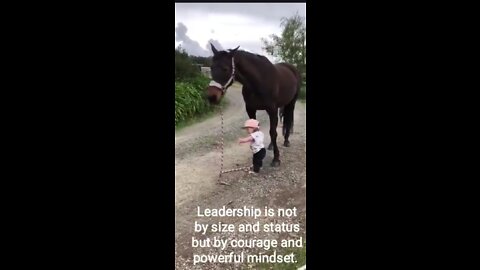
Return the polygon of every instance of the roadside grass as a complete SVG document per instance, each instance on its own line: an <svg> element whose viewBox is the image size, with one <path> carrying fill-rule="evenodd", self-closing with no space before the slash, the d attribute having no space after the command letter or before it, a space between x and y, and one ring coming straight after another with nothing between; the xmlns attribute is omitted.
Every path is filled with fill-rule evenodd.
<svg viewBox="0 0 480 270"><path fill-rule="evenodd" d="M224 109L228 106L228 102L226 99L222 99L219 105L214 106L213 110L211 110L200 115L195 116L186 120L181 121L175 126L175 130L176 132L184 128L196 123L204 121L216 115L221 110L219 109Z"/></svg>

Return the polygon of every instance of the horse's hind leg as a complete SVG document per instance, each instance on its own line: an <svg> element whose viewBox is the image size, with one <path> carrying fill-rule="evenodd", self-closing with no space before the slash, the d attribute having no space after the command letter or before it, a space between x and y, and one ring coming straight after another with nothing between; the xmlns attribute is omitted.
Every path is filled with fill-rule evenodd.
<svg viewBox="0 0 480 270"><path fill-rule="evenodd" d="M279 150L277 144L277 130L276 132L278 121L278 109L271 109L266 111L269 115L270 121L270 128L271 146L273 146L274 156L271 166L275 167L280 165L279 152Z"/></svg>
<svg viewBox="0 0 480 270"><path fill-rule="evenodd" d="M286 105L285 109L284 122L283 128L284 144L285 147L289 147L290 145L289 139L290 133L293 129L294 119L294 110L296 101L296 97L292 102L287 105Z"/></svg>
<svg viewBox="0 0 480 270"><path fill-rule="evenodd" d="M279 107L279 121L282 125L283 123L284 110L282 106L280 109Z"/></svg>

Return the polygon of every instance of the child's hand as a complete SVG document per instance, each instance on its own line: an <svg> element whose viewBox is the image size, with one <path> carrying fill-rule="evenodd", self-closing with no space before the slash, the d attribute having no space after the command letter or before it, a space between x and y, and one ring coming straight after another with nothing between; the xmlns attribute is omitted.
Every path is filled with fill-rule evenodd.
<svg viewBox="0 0 480 270"><path fill-rule="evenodd" d="M238 143L240 144L243 143L242 139L238 139Z"/></svg>

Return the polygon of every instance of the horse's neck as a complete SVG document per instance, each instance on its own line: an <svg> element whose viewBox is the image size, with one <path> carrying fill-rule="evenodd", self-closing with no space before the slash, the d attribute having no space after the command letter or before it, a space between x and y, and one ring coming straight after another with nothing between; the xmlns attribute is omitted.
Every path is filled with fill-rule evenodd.
<svg viewBox="0 0 480 270"><path fill-rule="evenodd" d="M242 85L250 86L248 87L254 88L258 87L262 85L262 80L261 76L262 76L261 72L258 71L258 68L254 62L253 64L251 60L250 62L246 57L238 57L235 62L236 62L236 69L238 73L238 77L237 75L236 78Z"/></svg>

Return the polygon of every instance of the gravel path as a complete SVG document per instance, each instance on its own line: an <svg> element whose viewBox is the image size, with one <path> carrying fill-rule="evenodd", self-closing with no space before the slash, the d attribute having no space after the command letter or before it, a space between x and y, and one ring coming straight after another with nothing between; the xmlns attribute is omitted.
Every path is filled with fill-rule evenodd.
<svg viewBox="0 0 480 270"><path fill-rule="evenodd" d="M220 151L218 147L220 128L220 116L215 116L204 121L185 128L176 133L175 150L175 164L176 246L176 269L252 269L246 264L192 264L193 253L218 254L218 250L191 248L192 236L198 236L193 231L194 221L211 223L225 222L235 224L258 221L251 218L228 217L220 218L196 217L197 207L206 208L220 208L225 205L229 208L256 207L288 208L297 207L299 216L290 218L266 217L259 218L262 223L277 222L299 223L302 229L299 233L256 233L255 237L276 239L305 237L306 173L306 160L305 103L297 101L295 112L295 131L290 137L291 147L283 147L283 138L279 127L278 145L280 146L280 158L282 162L280 167L270 167L274 152L268 151L260 174L254 176L241 171L224 174L221 180L229 185L221 185L217 183L220 166ZM251 153L248 145L238 145L235 140L246 135L240 127L248 117L241 94L241 89L237 84L228 89L226 96L229 102L228 108L224 111L225 141L224 170L251 164ZM261 122L262 130L266 136L265 145L269 144L269 125L268 116L265 111L257 111L257 119ZM231 239L252 238L252 234L233 232L231 233L210 233L209 237L218 237ZM221 252L226 253L233 250L228 249Z"/></svg>

